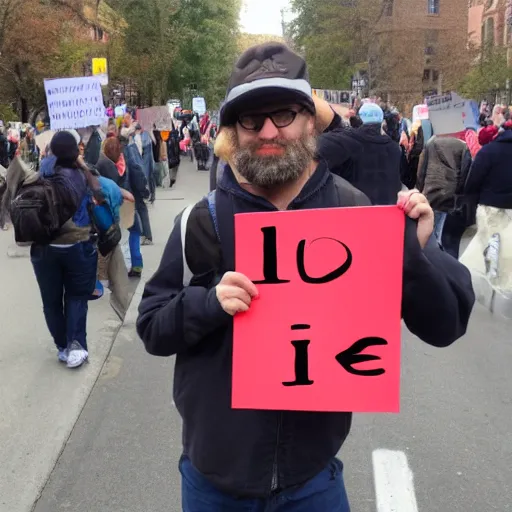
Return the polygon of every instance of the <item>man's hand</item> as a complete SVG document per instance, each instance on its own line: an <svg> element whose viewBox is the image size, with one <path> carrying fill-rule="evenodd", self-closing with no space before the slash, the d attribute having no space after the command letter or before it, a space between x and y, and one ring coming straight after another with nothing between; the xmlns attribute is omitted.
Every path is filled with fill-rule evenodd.
<svg viewBox="0 0 512 512"><path fill-rule="evenodd" d="M235 272L226 272L220 282L216 287L216 295L219 302L226 313L233 316L237 313L242 312L246 312L249 308L252 300L258 296L258 292L256 286L243 274Z"/></svg>
<svg viewBox="0 0 512 512"><path fill-rule="evenodd" d="M425 196L415 189L408 191L398 193L398 205L410 218L418 221L417 232L418 240L422 249L425 247L434 230L434 213L430 205Z"/></svg>
<svg viewBox="0 0 512 512"><path fill-rule="evenodd" d="M89 170L87 164L86 164L84 159L83 156L79 155L76 160L77 167L83 170Z"/></svg>

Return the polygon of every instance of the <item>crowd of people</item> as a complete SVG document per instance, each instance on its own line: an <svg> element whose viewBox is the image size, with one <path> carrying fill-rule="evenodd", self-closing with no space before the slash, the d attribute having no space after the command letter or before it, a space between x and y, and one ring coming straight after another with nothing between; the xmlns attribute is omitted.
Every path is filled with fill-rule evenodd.
<svg viewBox="0 0 512 512"><path fill-rule="evenodd" d="M506 171L508 154L512 149L512 124L511 113L508 107L497 105L490 111L485 101L481 106L480 126L479 130L469 129L457 134L436 135L429 119L418 119L413 122L403 116L397 109L375 99L357 102L344 116L338 115L334 109L326 108L322 99L314 99L323 114L326 130L318 133L317 155L328 163L330 171L345 179L368 196L374 205L393 204L400 189L418 189L426 196L435 213L435 237L446 252L456 258L463 257L460 253L461 240L467 229L476 225L494 224L494 218L510 218L506 211L512 209L512 185ZM488 251L492 244L496 247L496 239L500 239L502 280L512 272L506 265L512 254L507 255L504 245L504 229L509 223L502 220L500 228L485 234L485 241L478 235L468 249L465 262L474 268L476 259L488 267L492 264L487 257L480 257L476 252L496 255L499 251ZM219 134L218 153L227 160L230 153L230 136ZM215 189L223 164L222 158L217 157L212 165L211 190ZM494 268L501 263L493 261Z"/></svg>
<svg viewBox="0 0 512 512"><path fill-rule="evenodd" d="M19 123L0 124L0 226L6 231L12 223L17 243L31 245L31 259L41 294L46 321L58 350L58 358L72 369L80 366L89 359L86 335L87 303L99 299L110 289L110 303L120 318L124 318L130 299L130 279L141 278L144 264L141 246L154 245L148 206L155 201L157 187L174 187L182 156L179 143L190 138L208 148L212 126L208 115L203 116L197 124L197 135L190 126L191 118L184 116L183 121L174 121L168 130L143 131L134 110L125 110L121 118L111 117L105 126L53 132L40 120L35 127ZM43 211L36 206L47 200L42 182L50 183L51 201L56 207L55 218L59 228L54 230L50 239L38 243L38 234L51 219L54 212L50 206ZM205 169L209 156L208 151L200 155L196 152L198 166Z"/></svg>

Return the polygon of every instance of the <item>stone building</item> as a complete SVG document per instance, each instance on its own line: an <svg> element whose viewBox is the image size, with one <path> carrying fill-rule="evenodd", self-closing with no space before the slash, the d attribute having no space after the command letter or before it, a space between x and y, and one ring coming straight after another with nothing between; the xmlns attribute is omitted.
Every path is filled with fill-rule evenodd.
<svg viewBox="0 0 512 512"><path fill-rule="evenodd" d="M376 27L376 36L369 65L369 81L372 90L378 94L404 106L417 102L421 102L426 95L435 94L449 89L463 71L464 59L467 52L468 0L383 0L382 12Z"/></svg>

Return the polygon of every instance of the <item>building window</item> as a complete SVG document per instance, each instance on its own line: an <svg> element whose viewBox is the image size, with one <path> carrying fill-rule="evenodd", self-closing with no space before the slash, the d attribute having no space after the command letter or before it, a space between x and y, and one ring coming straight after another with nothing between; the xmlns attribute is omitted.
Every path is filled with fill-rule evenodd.
<svg viewBox="0 0 512 512"><path fill-rule="evenodd" d="M423 77L423 81L430 81L430 76L431 70L429 69L424 69Z"/></svg>
<svg viewBox="0 0 512 512"><path fill-rule="evenodd" d="M428 4L428 14L431 15L438 15L440 10L440 0L427 0Z"/></svg>
<svg viewBox="0 0 512 512"><path fill-rule="evenodd" d="M484 38L485 43L489 45L490 46L494 46L495 42L494 25L494 17L490 17L486 20L485 25L485 40Z"/></svg>
<svg viewBox="0 0 512 512"><path fill-rule="evenodd" d="M439 79L439 71L435 70L433 70L432 73L432 80L433 82L437 82Z"/></svg>
<svg viewBox="0 0 512 512"><path fill-rule="evenodd" d="M393 14L393 1L395 0L383 0L384 3L383 8L383 15L386 16L392 16Z"/></svg>
<svg viewBox="0 0 512 512"><path fill-rule="evenodd" d="M425 55L430 56L435 55L436 51L436 47L438 43L438 39L439 31L437 30L425 30Z"/></svg>

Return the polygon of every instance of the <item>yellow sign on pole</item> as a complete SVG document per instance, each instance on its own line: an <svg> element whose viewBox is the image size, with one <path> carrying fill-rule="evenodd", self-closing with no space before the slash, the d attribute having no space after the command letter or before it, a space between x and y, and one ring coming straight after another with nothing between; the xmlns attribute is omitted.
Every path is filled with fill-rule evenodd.
<svg viewBox="0 0 512 512"><path fill-rule="evenodd" d="M101 85L108 85L108 67L106 58L92 58L92 75L98 77Z"/></svg>

